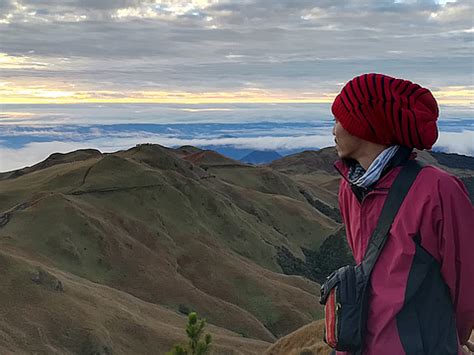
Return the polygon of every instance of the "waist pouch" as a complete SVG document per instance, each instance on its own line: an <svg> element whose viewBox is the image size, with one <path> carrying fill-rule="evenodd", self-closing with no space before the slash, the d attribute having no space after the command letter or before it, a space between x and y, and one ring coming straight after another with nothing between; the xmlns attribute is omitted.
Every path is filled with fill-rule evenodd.
<svg viewBox="0 0 474 355"><path fill-rule="evenodd" d="M361 264L356 266L345 266L337 270L331 274L321 288L321 294L320 303L325 306L325 325L324 340L330 347L340 351L348 351L353 352L362 349L363 335L365 328L367 309L367 303L368 277L362 270Z"/></svg>
<svg viewBox="0 0 474 355"><path fill-rule="evenodd" d="M332 273L321 287L320 303L325 306L325 332L324 341L331 347L339 351L362 352L363 338L365 333L368 303L368 292L370 284L370 277L373 269L386 241L394 219L406 195L424 165L415 160L409 160L402 168L390 188L375 229L368 243L364 257L359 265L353 266L345 266Z"/></svg>

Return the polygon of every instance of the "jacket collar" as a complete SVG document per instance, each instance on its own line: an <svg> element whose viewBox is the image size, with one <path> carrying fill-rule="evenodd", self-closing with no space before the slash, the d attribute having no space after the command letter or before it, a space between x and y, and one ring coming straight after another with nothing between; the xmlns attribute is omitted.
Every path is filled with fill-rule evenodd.
<svg viewBox="0 0 474 355"><path fill-rule="evenodd" d="M372 188L376 187L379 188L385 188L390 186L389 179L385 178L397 167L403 165L409 160L415 159L417 155L411 148L404 146L400 146L400 148L385 168L380 178L374 185ZM344 179L351 185L350 181L348 177L349 171L352 165L357 163L354 159L338 159L334 164L335 168Z"/></svg>

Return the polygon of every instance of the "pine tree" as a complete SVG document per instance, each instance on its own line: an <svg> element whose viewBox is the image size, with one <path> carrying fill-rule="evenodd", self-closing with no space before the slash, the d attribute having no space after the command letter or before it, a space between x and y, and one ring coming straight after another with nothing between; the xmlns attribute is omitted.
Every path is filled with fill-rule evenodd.
<svg viewBox="0 0 474 355"><path fill-rule="evenodd" d="M204 341L200 341L204 328L206 324L206 319L198 319L196 312L191 312L188 316L188 322L185 330L189 340L187 348L181 345L175 345L172 351L167 353L167 355L208 355L210 352L211 341L212 339L210 334L205 334Z"/></svg>

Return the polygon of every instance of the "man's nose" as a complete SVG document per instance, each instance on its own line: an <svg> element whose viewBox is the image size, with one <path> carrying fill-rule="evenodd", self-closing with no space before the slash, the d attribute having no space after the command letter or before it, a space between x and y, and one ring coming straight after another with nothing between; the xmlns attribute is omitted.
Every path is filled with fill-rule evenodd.
<svg viewBox="0 0 474 355"><path fill-rule="evenodd" d="M335 135L335 125L334 123L332 130L332 133L334 137Z"/></svg>

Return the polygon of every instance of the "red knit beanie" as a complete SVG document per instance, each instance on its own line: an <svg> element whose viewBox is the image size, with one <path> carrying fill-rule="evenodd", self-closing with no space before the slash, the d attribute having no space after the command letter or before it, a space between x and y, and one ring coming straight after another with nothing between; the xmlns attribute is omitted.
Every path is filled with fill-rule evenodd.
<svg viewBox="0 0 474 355"><path fill-rule="evenodd" d="M335 117L349 133L365 140L384 145L402 145L419 149L430 149L437 139L438 131L436 122L439 114L437 103L429 90L409 81L380 74L365 74L354 78L345 85L341 92L335 99L332 105L332 112Z"/></svg>

